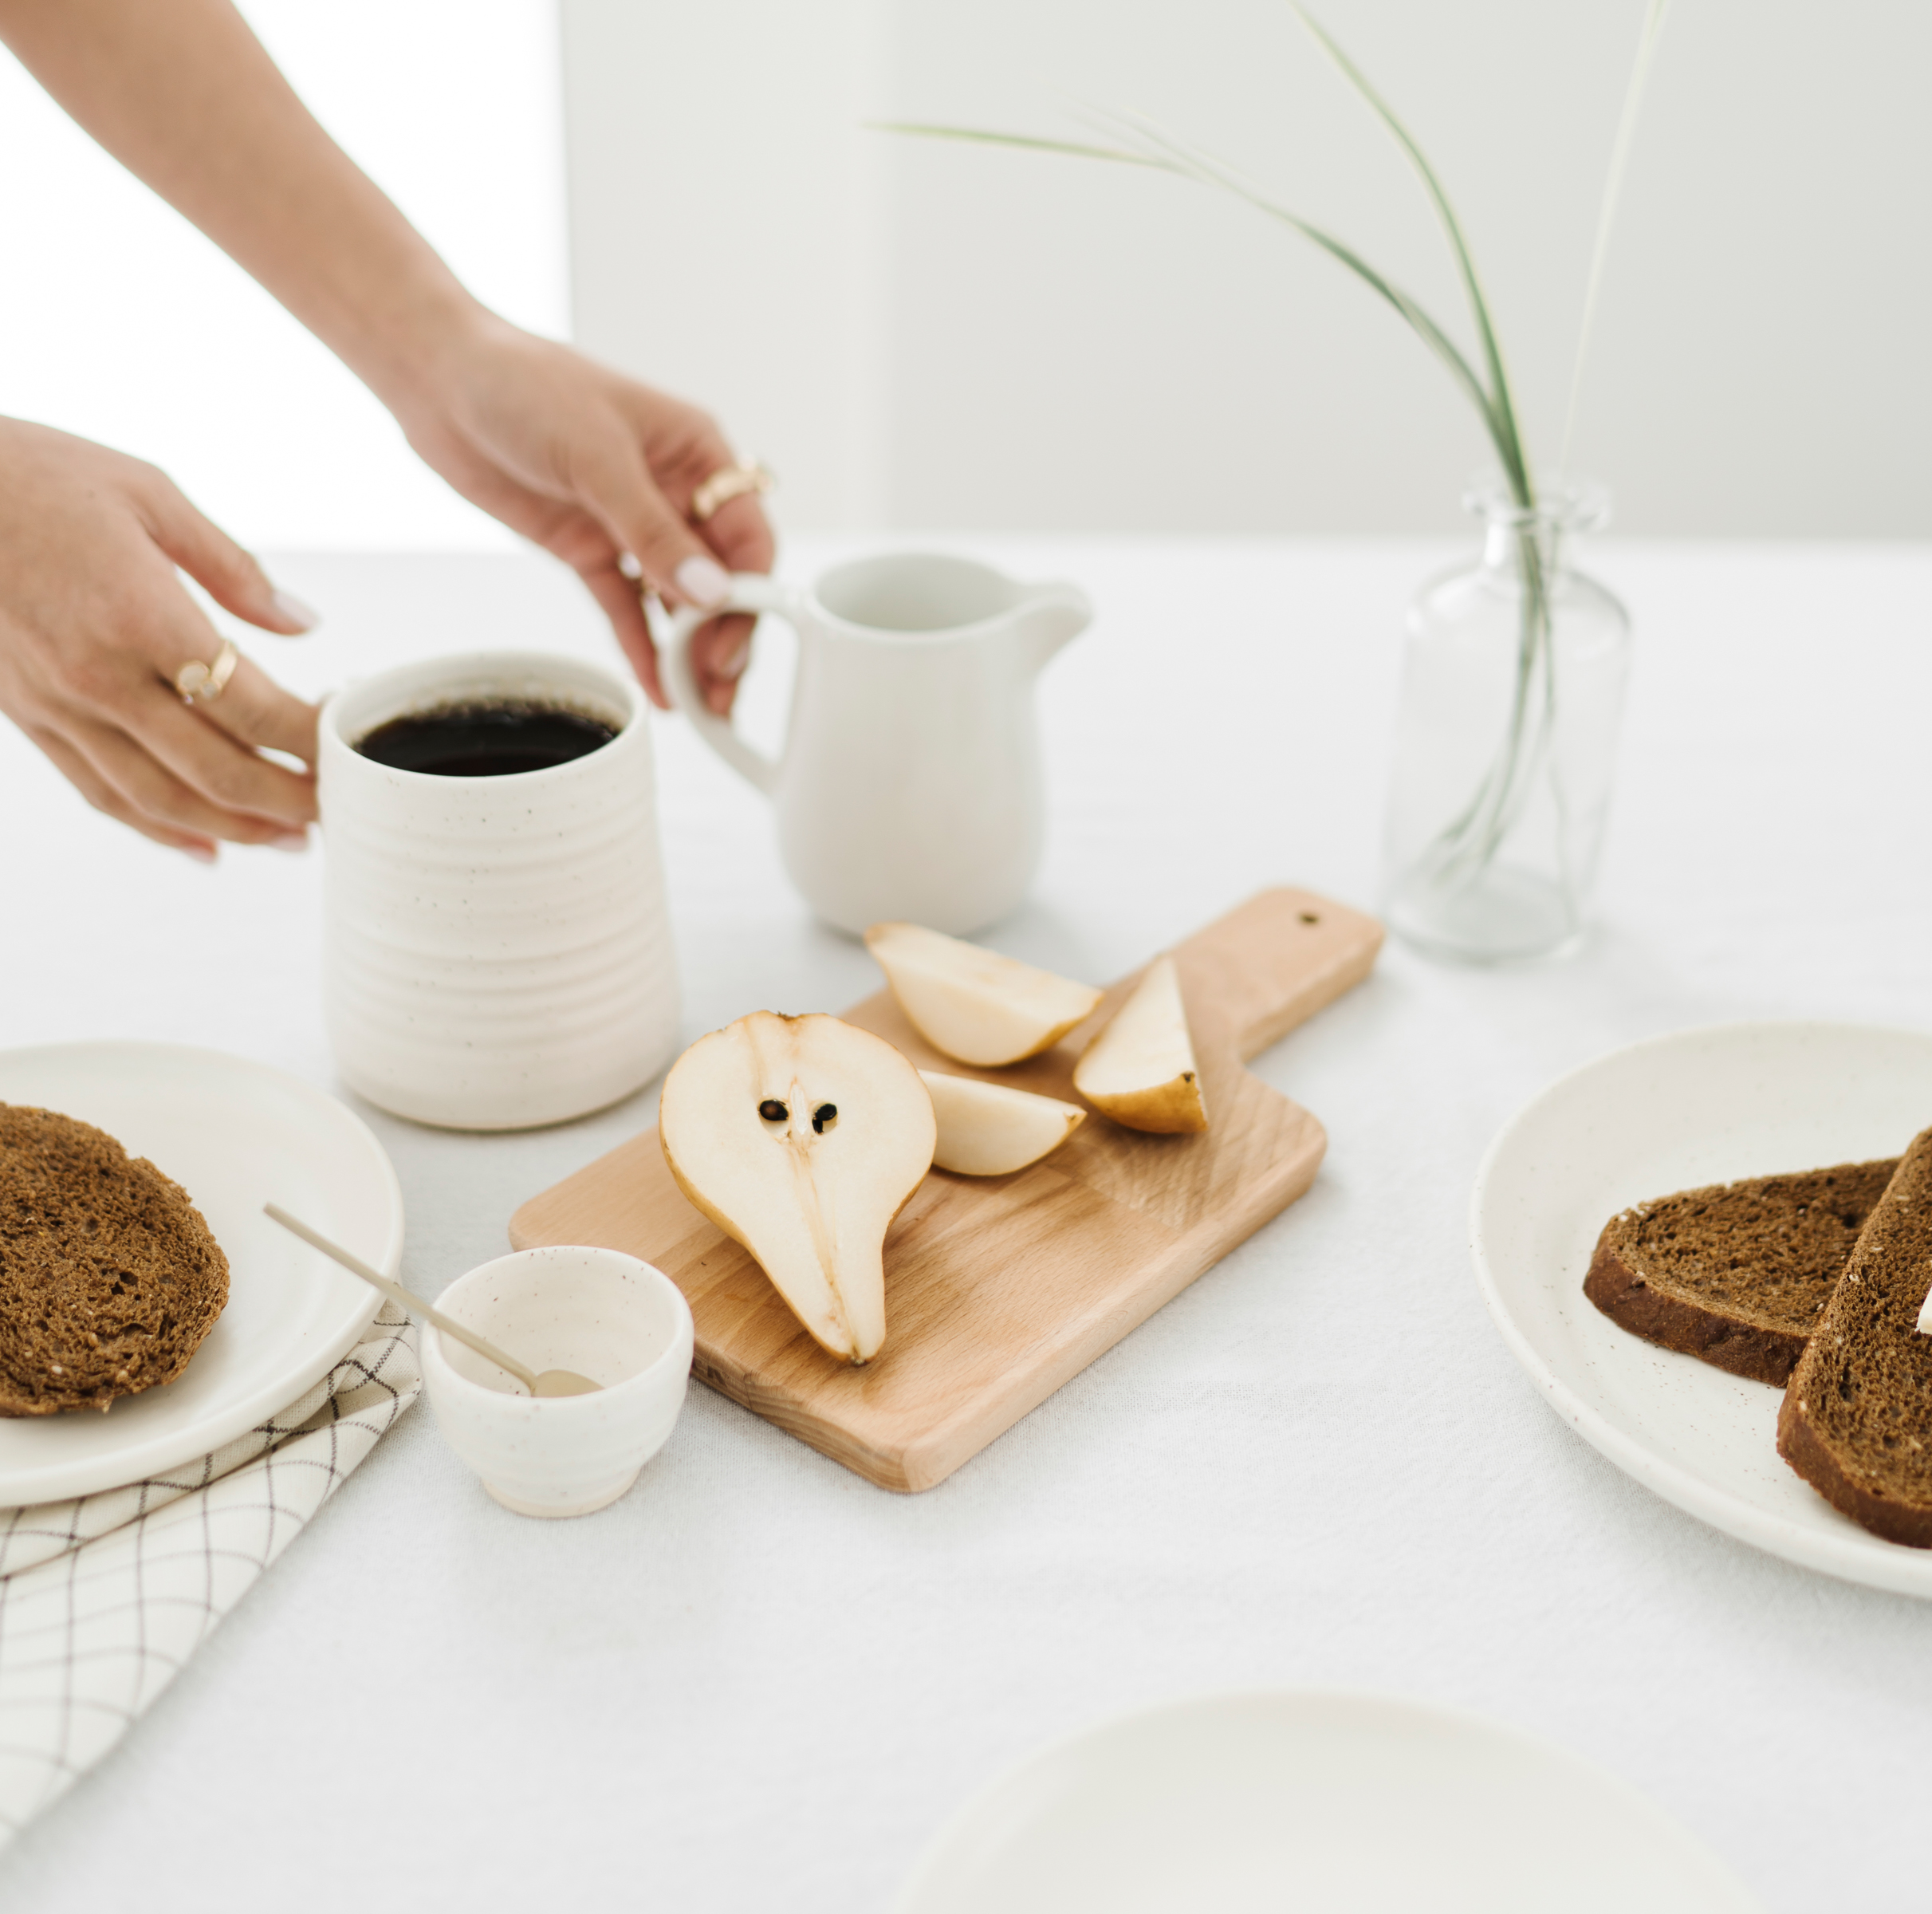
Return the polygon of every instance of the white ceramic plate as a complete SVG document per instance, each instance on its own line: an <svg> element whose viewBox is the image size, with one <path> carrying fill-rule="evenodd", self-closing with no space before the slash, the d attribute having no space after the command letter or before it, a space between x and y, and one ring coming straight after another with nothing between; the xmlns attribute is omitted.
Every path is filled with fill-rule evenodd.
<svg viewBox="0 0 1932 1914"><path fill-rule="evenodd" d="M230 1302L180 1378L95 1412L0 1420L0 1506L80 1495L140 1479L211 1451L299 1397L358 1340L380 1304L377 1294L262 1216L262 1203L273 1199L391 1275L399 1268L404 1223L399 1187L383 1148L361 1120L325 1093L277 1070L216 1052L163 1045L103 1042L0 1051L0 1101L49 1108L104 1128L185 1187L230 1262Z"/></svg>
<svg viewBox="0 0 1932 1914"><path fill-rule="evenodd" d="M1626 1472L1688 1512L1766 1551L1836 1576L1895 1592L1932 1597L1932 1554L1882 1541L1832 1510L1777 1455L1774 1430L1782 1392L1652 1345L1617 1328L1584 1298L1580 1288L1596 1238L1607 1219L1629 1203L1688 1187L1898 1155L1932 1119L1932 1034L1825 1023L1749 1023L1695 1030L1644 1042L1597 1060L1554 1084L1509 1122L1489 1150L1471 1197L1472 1254L1482 1293L1506 1343L1560 1415Z"/></svg>
<svg viewBox="0 0 1932 1914"><path fill-rule="evenodd" d="M1644 1795L1607 1772L1517 1731L1450 1711L1368 1695L1277 1692L1200 1698L1127 1716L1049 1747L982 1790L923 1854L898 1903L899 1914L1167 1914L1185 1908L1243 1914L1758 1914L1758 1905L1729 1870Z"/></svg>

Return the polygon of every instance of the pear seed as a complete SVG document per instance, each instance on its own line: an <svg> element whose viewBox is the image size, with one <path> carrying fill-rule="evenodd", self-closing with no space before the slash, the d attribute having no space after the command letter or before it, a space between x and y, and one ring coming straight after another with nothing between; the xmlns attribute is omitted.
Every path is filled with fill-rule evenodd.
<svg viewBox="0 0 1932 1914"><path fill-rule="evenodd" d="M826 1103L818 1107L813 1113L813 1127L815 1133L823 1133L827 1128L836 1125L839 1113L835 1105Z"/></svg>
<svg viewBox="0 0 1932 1914"><path fill-rule="evenodd" d="M782 1101L768 1098L759 1104L759 1116L767 1122L783 1122L789 1120L789 1109Z"/></svg>

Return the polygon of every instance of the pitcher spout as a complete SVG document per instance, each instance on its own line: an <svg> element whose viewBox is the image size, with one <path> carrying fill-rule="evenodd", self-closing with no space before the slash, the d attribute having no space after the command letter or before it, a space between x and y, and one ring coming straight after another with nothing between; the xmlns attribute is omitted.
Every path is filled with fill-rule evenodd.
<svg viewBox="0 0 1932 1914"><path fill-rule="evenodd" d="M1092 617L1092 605L1084 593L1071 583L1057 582L1034 587L1017 612L1016 632L1031 669L1037 671L1068 642L1087 628Z"/></svg>

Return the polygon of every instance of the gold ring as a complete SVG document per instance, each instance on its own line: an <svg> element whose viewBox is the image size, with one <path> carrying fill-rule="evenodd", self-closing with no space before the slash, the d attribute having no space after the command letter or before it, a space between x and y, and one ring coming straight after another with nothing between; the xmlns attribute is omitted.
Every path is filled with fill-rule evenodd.
<svg viewBox="0 0 1932 1914"><path fill-rule="evenodd" d="M185 703L191 705L211 703L221 695L238 664L240 655L233 640L224 637L219 653L212 665L193 660L180 668L172 679L173 687Z"/></svg>
<svg viewBox="0 0 1932 1914"><path fill-rule="evenodd" d="M771 490L776 482L774 475L756 459L722 468L710 475L693 494L688 515L697 524L706 523L727 502L746 494L762 494Z"/></svg>

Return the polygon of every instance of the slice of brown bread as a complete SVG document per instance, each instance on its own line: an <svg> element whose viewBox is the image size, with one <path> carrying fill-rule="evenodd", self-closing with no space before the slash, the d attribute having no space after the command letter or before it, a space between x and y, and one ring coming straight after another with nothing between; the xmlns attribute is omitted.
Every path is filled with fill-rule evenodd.
<svg viewBox="0 0 1932 1914"><path fill-rule="evenodd" d="M1583 1287L1597 1308L1632 1333L1745 1377L1781 1385L1788 1379L1834 1290L1854 1243L1898 1166L1895 1159L1696 1188L1635 1206L1613 1218L1602 1232Z"/></svg>
<svg viewBox="0 0 1932 1914"><path fill-rule="evenodd" d="M1932 1129L1915 1139L1864 1227L1807 1351L1792 1376L1778 1420L1778 1449L1783 1458L1832 1505L1886 1539L1917 1547L1932 1547L1932 1337L1918 1333L1916 1320L1932 1282Z"/></svg>
<svg viewBox="0 0 1932 1914"><path fill-rule="evenodd" d="M116 1139L89 1124L43 1109L0 1104L0 1416L45 1415L83 1407L107 1410L113 1400L171 1380L180 1374L223 1309L229 1293L227 1259L184 1191L144 1159L132 1159Z"/></svg>

